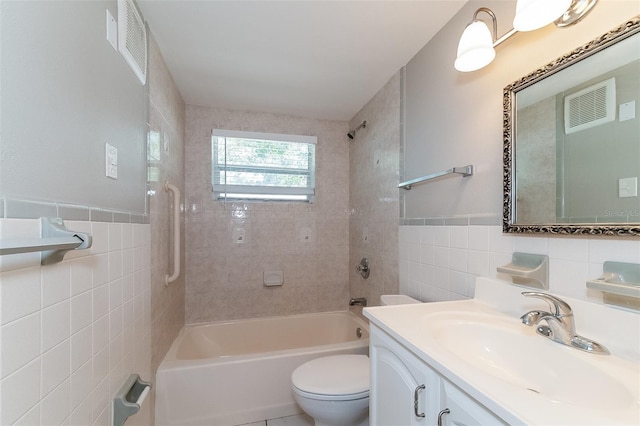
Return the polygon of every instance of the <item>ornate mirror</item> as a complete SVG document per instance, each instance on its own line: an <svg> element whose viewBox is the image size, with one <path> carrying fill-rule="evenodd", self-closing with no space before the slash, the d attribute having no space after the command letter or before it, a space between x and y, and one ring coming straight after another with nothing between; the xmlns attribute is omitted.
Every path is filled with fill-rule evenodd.
<svg viewBox="0 0 640 426"><path fill-rule="evenodd" d="M636 16L618 27L507 86L503 94L503 189L503 231L509 233L537 233L640 236L640 16Z"/></svg>

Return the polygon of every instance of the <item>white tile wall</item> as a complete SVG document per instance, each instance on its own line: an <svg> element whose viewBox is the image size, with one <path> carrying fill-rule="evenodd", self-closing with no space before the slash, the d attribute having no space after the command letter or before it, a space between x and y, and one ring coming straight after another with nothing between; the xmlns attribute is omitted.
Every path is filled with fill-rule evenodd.
<svg viewBox="0 0 640 426"><path fill-rule="evenodd" d="M496 267L509 263L514 251L548 255L550 264L549 279L551 292L584 300L602 301L601 293L586 288L586 281L601 275L604 261L640 263L640 238L613 239L561 237L526 236L503 234L500 226L401 226L399 234L399 264L400 292L425 301L440 301L473 298L475 277L482 276L498 278L510 282L510 277L496 272Z"/></svg>
<svg viewBox="0 0 640 426"><path fill-rule="evenodd" d="M0 424L45 425L54 424L83 425L111 425L110 405L113 396L129 373L138 373L145 379L150 380L150 246L149 225L110 223L66 222L67 228L93 233L93 247L89 250L69 253L61 263L40 267L38 255L31 254L3 256L0 265ZM24 219L0 219L0 238L37 237L39 233L39 221ZM145 409L126 424L150 424L150 411Z"/></svg>

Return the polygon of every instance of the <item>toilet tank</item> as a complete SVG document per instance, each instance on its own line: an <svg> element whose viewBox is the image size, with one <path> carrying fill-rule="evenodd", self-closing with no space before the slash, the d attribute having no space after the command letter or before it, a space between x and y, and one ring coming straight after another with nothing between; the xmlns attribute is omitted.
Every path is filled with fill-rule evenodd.
<svg viewBox="0 0 640 426"><path fill-rule="evenodd" d="M411 304L422 303L422 302L418 300L406 295L402 295L395 294L393 295L382 295L380 298L380 303L382 306L395 305Z"/></svg>

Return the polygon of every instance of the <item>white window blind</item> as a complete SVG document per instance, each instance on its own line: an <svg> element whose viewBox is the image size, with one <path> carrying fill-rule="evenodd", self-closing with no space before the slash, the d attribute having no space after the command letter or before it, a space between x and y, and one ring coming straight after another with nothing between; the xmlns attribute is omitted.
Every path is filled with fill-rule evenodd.
<svg viewBox="0 0 640 426"><path fill-rule="evenodd" d="M317 138L312 136L290 135L213 129L212 134L212 179L214 198L219 199L302 201L312 202L315 194L315 147Z"/></svg>

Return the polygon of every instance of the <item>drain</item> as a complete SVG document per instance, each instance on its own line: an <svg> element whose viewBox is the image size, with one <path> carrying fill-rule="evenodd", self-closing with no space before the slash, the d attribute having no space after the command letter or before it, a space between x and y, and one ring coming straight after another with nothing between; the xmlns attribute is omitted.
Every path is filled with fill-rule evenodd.
<svg viewBox="0 0 640 426"><path fill-rule="evenodd" d="M359 326L356 330L356 335L359 340L362 336L362 330Z"/></svg>
<svg viewBox="0 0 640 426"><path fill-rule="evenodd" d="M534 389L528 388L526 389L528 390L538 394L542 394L540 392Z"/></svg>

